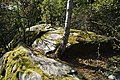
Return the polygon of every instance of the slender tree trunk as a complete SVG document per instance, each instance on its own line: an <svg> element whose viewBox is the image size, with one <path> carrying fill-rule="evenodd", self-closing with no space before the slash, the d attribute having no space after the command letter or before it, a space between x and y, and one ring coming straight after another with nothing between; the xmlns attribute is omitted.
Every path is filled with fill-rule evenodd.
<svg viewBox="0 0 120 80"><path fill-rule="evenodd" d="M65 25L65 29L62 41L60 45L55 54L59 57L60 56L62 55L65 50L68 40L70 32L70 26L71 18L72 4L72 0L68 0L67 3L66 16Z"/></svg>

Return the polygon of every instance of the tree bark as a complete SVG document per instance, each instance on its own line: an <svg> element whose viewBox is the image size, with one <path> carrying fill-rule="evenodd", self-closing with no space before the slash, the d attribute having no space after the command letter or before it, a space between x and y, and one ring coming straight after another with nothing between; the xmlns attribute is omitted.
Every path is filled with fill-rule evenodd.
<svg viewBox="0 0 120 80"><path fill-rule="evenodd" d="M66 46L67 45L70 32L70 26L71 18L72 4L72 0L68 0L67 3L66 16L65 25L65 29L62 41L60 45L55 54L59 57L60 56L62 55L65 50Z"/></svg>

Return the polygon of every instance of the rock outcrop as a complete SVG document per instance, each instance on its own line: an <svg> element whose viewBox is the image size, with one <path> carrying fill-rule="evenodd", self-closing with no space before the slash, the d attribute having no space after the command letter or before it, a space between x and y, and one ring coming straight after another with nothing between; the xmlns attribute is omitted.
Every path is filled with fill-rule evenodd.
<svg viewBox="0 0 120 80"><path fill-rule="evenodd" d="M62 38L64 30L62 27L53 27L49 24L39 24L41 25L36 25L26 29L25 38L26 36L26 44L37 50L43 50L44 52L44 54L51 52L54 52L59 45L62 40ZM70 46L71 44L75 44L80 42L83 41L86 43L93 42L105 42L109 40L107 37L95 34L95 33L87 31L84 31L72 29L71 28L70 35L67 46ZM10 48L14 48L16 47L18 43L23 42L24 42L24 33L19 33L15 35L13 39L8 45Z"/></svg>
<svg viewBox="0 0 120 80"><path fill-rule="evenodd" d="M53 27L52 29L50 24L39 24L41 25L36 25L29 28L26 28L26 32L24 33L21 31L18 32L11 41L8 45L9 49L10 47L11 49L16 47L18 43L23 42L30 46L31 46L34 41L38 38L39 38L44 34L49 31L53 29ZM24 41L24 36L26 39L26 41Z"/></svg>
<svg viewBox="0 0 120 80"><path fill-rule="evenodd" d="M98 45L99 47L99 43L102 44L101 46L100 44L101 48L103 44L104 47L104 43L108 43L109 45L109 38L108 38L104 36L98 35L92 32L86 31L84 31L72 29L71 28L70 33L67 46L68 48L71 47L73 47L70 45L73 45L74 48L74 44L77 45L75 44L79 44L77 49L79 48L79 50L81 50L80 45L82 46L83 43L83 46L87 46L88 47L92 46L95 47L93 53L96 53L97 51ZM39 50L43 50L44 51L44 55L48 55L47 54L49 55L49 53L54 53L59 45L61 43L64 30L62 27L54 28L49 27L49 28L46 29L50 30L44 34L40 37L35 40L32 45L32 48L39 51ZM34 28L33 30L35 30ZM111 45L110 47L112 47ZM96 52L95 50L96 48ZM89 45L91 46L88 46Z"/></svg>
<svg viewBox="0 0 120 80"><path fill-rule="evenodd" d="M37 25L26 29L26 41L27 39L29 40L28 43L19 45L15 49L14 47L19 44L17 43L23 42L23 33L16 34L14 38L10 43L9 45L13 47L14 49L11 51L6 53L0 60L0 80L81 80L73 73L76 73L76 71L69 66L60 62L56 61L56 60L45 57L44 55L51 53L54 53L62 40L62 38L64 30L62 27L56 28L51 27L51 25L47 25L41 24L43 25ZM69 30L71 31L69 36L70 36L68 41L67 48L65 52L65 58L71 58L71 60L79 58L81 54L87 54L88 57L88 52L85 51L89 51L90 55L92 54L90 53L95 53L98 52L98 48L102 51L102 49L105 47L107 49L106 43L107 43L107 45L110 43L110 49L113 48L113 44L112 46L111 43L110 38L104 36L98 35L92 32L78 30L73 29ZM103 51L103 52L100 53L105 53L108 51ZM31 46L31 48L29 47L27 46ZM72 74L71 72L72 70Z"/></svg>
<svg viewBox="0 0 120 80"><path fill-rule="evenodd" d="M8 52L1 58L0 63L1 61L0 66L0 80L78 80L80 79L75 76L77 75L70 75L69 72L73 69L67 65L54 60L55 59L46 58L45 56L39 55L41 54L24 45L20 45L17 47L12 51Z"/></svg>

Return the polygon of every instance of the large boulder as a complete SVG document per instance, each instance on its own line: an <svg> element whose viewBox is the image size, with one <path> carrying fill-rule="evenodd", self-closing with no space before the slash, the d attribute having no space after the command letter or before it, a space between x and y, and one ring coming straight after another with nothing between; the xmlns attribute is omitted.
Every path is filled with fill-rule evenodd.
<svg viewBox="0 0 120 80"><path fill-rule="evenodd" d="M86 54L84 55L90 54L90 58L92 53L94 56L95 54L95 59L98 55L99 57L99 53L106 56L106 55L109 56L109 53L113 53L115 51L112 49L117 47L114 45L113 44L113 40L112 42L111 38L101 35L99 35L95 33L89 31L85 31L73 29L70 29L70 33L68 41L67 48L65 52L65 54L68 58L68 56L82 57L84 57L80 55L82 54ZM55 53L55 52L59 46L62 40L63 35L64 31L64 28L62 27L53 27L49 24L39 24L41 25L36 25L26 29L25 40L26 38L26 44L30 46L32 46L33 49L39 51L37 52L42 51L42 53L48 57L56 58L56 55L51 53ZM10 41L10 45L13 49L18 43L23 42L24 42L24 34L22 33L18 33L18 35L17 33L11 42Z"/></svg>
<svg viewBox="0 0 120 80"><path fill-rule="evenodd" d="M69 66L60 62L53 60L55 59L46 58L45 56L39 55L41 54L28 47L24 45L20 45L18 46L12 51L8 52L1 58L0 63L0 80L81 80L75 76L77 75L71 74L73 75L70 75L71 69L73 72L73 69Z"/></svg>
<svg viewBox="0 0 120 80"><path fill-rule="evenodd" d="M54 51L56 49L60 42L62 38L63 30L63 28L57 28L59 29L55 29L46 33L39 38L36 39L32 45L33 48L36 49L44 50L45 53L52 51Z"/></svg>
<svg viewBox="0 0 120 80"><path fill-rule="evenodd" d="M18 43L19 44L21 42L23 42L30 46L30 44L31 46L33 42L38 38L39 38L44 34L49 31L53 29L53 27L52 29L50 24L39 24L41 25L36 25L29 28L26 28L25 34L24 32L20 30L14 37L8 45L9 49L10 47L11 49L16 47ZM24 41L25 40L27 41Z"/></svg>
<svg viewBox="0 0 120 80"><path fill-rule="evenodd" d="M45 54L50 52L54 52L60 44L61 43L64 31L64 28L60 27L56 28L51 28L53 29L49 31L44 34L39 38L36 39L32 45L33 48L37 50L42 50L46 53ZM80 38L78 37L80 34L80 30L77 30L71 29L71 31L67 46L69 46L73 44L79 43L77 40L77 38Z"/></svg>
<svg viewBox="0 0 120 80"><path fill-rule="evenodd" d="M39 24L41 25L36 25L26 29L26 32L24 36L24 33L20 33L16 34L12 41L7 45L11 48L12 48L16 47L18 43L23 42L24 42L24 38L25 36L26 42L25 43L30 46L32 45L32 49L33 48L36 50L40 50L44 51L44 54L54 52L56 50L60 43L61 43L64 31L64 28L60 27L53 27L49 24ZM86 31L84 31L72 29L71 28L69 38L67 46L69 46L73 44L80 43L82 41L83 43L83 41L88 43L91 42L104 42L108 41L108 38L104 36L98 35L92 32Z"/></svg>
<svg viewBox="0 0 120 80"><path fill-rule="evenodd" d="M51 52L55 52L60 43L61 43L64 31L64 28L60 27L56 28L53 28L49 31L44 34L39 38L38 38L33 42L32 47L37 50L42 50L46 53L44 54ZM82 42L87 43L97 43L95 42L100 43L105 42L109 40L107 37L95 34L95 33L87 31L84 31L72 29L71 28L70 33L67 46L67 47L71 46L69 45L78 44Z"/></svg>

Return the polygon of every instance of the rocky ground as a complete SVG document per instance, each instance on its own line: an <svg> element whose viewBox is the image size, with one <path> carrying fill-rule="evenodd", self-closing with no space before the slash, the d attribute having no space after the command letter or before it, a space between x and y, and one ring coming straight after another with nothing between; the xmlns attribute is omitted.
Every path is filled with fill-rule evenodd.
<svg viewBox="0 0 120 80"><path fill-rule="evenodd" d="M71 31L66 50L64 54L65 55L62 55L60 59L56 58L55 57L54 53L59 45L62 39L62 36L64 29L60 27L58 28L54 28L49 25L45 25L44 24L40 25L33 26L29 29L25 30L28 31L26 35L29 39L31 42L24 44L23 45L22 35L16 34L15 38L11 41L9 45L13 47L17 45L18 41L20 44L15 48L3 55L0 60L0 80L28 80L26 79L33 80L120 80L120 55L119 50L113 50L117 47L113 44L113 39L100 35L98 35L92 32L71 29Z"/></svg>
<svg viewBox="0 0 120 80"><path fill-rule="evenodd" d="M1 61L0 66L0 80L78 80L80 79L76 76L78 75L70 74L72 69L73 71L74 72L75 72L72 68L72 67L69 66L63 63L57 61L53 59L47 58L44 56L43 56L39 53L35 51L34 51L30 48L25 45L22 44L21 46L21 44L18 46L13 50L7 53L2 57L0 61Z"/></svg>
<svg viewBox="0 0 120 80"><path fill-rule="evenodd" d="M116 56L112 57L108 59L109 58L99 59L80 59L80 57L77 61L73 61L72 59L72 62L70 58L70 60L66 59L64 60L67 62L77 70L79 74L82 74L85 79L86 80L119 80L120 78L120 55L118 59L118 57L113 60L110 60L114 58Z"/></svg>

